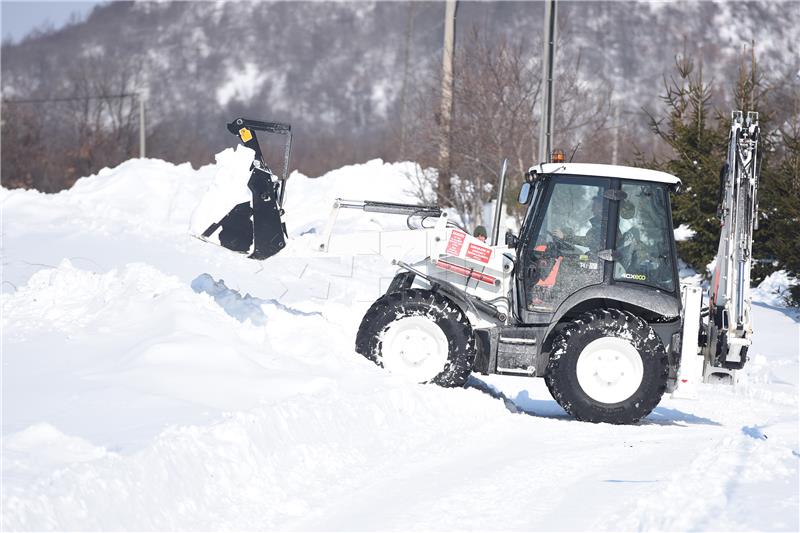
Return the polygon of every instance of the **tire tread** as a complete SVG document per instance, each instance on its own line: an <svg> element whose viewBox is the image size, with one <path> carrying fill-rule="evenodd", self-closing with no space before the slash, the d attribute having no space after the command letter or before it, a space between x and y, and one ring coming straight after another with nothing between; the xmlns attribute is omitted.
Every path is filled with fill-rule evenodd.
<svg viewBox="0 0 800 533"><path fill-rule="evenodd" d="M635 423L650 413L657 406L666 390L669 365L667 353L662 343L651 327L642 318L627 311L615 309L601 309L585 312L568 324L559 332L554 340L545 381L548 389L553 397L566 412L578 419L591 422L605 422L617 424L628 424ZM637 341L639 351L647 368L645 357L649 358L656 371L643 377L643 383L633 396L618 404L600 404L591 400L581 391L575 391L565 377L565 372L583 347L580 343L583 336L592 331L604 331L614 336L628 329ZM642 386L652 391L642 396Z"/></svg>
<svg viewBox="0 0 800 533"><path fill-rule="evenodd" d="M392 322L402 315L408 316L423 315L437 322L447 336L450 347L449 360L442 372L433 378L431 382L444 387L459 387L465 384L470 375L476 354L475 337L472 327L463 311L448 299L430 290L410 288L383 295L375 301L364 315L356 336L355 348L358 353L380 366L380 336Z"/></svg>

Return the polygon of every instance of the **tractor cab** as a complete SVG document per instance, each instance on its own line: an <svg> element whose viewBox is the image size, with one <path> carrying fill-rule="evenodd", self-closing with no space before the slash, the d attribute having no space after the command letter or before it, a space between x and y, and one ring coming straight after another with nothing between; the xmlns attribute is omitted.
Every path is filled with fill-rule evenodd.
<svg viewBox="0 0 800 533"><path fill-rule="evenodd" d="M516 243L518 260L516 275L517 316L526 324L550 324L571 310L590 300L617 300L624 306L630 306L663 316L679 316L680 304L675 248L669 195L681 182L669 174L650 170L610 165L567 163L541 164L530 169L520 192L520 202L529 205L521 232Z"/></svg>

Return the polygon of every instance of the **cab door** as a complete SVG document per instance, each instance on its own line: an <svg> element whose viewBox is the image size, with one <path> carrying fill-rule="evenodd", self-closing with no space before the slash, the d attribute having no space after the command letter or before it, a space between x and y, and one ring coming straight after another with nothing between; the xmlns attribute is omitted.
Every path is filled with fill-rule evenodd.
<svg viewBox="0 0 800 533"><path fill-rule="evenodd" d="M560 176L551 178L547 184L542 200L535 207L532 223L527 224L526 231L522 236L521 251L521 270L522 300L519 305L531 313L552 314L564 299L585 286L603 283L604 264L597 254L606 248L609 201L604 195L611 185L611 180L604 178L583 178ZM543 323L549 319L543 316Z"/></svg>

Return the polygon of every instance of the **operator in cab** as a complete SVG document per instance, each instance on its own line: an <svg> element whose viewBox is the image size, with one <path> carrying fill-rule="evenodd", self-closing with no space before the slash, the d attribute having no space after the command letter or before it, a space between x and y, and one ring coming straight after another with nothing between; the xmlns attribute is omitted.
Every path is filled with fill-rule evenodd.
<svg viewBox="0 0 800 533"><path fill-rule="evenodd" d="M488 236L486 228L482 225L478 225L475 229L473 235L481 241L484 242L486 241Z"/></svg>
<svg viewBox="0 0 800 533"><path fill-rule="evenodd" d="M564 241L570 244L587 247L590 251L595 252L599 251L603 245L605 228L603 222L603 196L595 196L592 200L592 216L589 220L590 227L584 235L576 235L572 234L568 231L566 233L560 229L556 229L551 233L558 239Z"/></svg>

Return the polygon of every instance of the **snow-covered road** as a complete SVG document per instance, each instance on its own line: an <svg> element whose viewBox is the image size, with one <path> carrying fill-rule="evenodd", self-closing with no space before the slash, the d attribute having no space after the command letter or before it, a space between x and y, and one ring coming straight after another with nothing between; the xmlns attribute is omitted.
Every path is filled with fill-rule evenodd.
<svg viewBox="0 0 800 533"><path fill-rule="evenodd" d="M288 223L295 240L287 252L260 264L187 236L188 220L218 168L211 166L198 170L146 159L80 181L72 190L54 196L0 189L3 213L2 376L2 528L11 530L230 529L333 530L798 530L798 361L800 357L800 316L764 292L756 292L754 355L738 386L701 385L698 400L666 399L640 425L620 426L574 422L550 397L542 380L474 375L467 388L454 390L406 383L385 373L352 351L359 319L394 270L379 258L308 256L306 243L327 217L327 207L335 196L407 200L407 165L385 165L378 161L341 169L319 180L292 177ZM389 222L360 214L341 218L345 230L385 227ZM235 164L228 152L219 165Z"/></svg>

